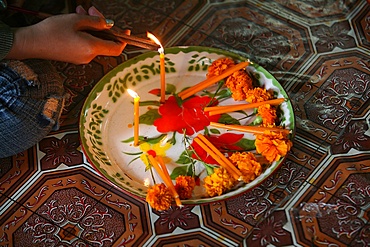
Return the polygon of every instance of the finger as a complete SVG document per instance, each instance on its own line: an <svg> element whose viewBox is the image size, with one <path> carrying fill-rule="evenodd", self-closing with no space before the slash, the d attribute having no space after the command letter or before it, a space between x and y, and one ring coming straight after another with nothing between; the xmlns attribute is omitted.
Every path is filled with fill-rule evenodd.
<svg viewBox="0 0 370 247"><path fill-rule="evenodd" d="M105 30L111 28L114 24L114 22L113 21L109 19L105 19L97 16L81 15L78 15L78 19L76 22L75 26L77 30L82 30L80 31L87 30L97 30L97 31L101 30Z"/></svg>
<svg viewBox="0 0 370 247"><path fill-rule="evenodd" d="M104 15L93 6L88 9L88 14L92 16L97 16L103 18L104 18Z"/></svg>
<svg viewBox="0 0 370 247"><path fill-rule="evenodd" d="M80 5L76 7L76 13L79 14L87 15L87 13L85 9Z"/></svg>
<svg viewBox="0 0 370 247"><path fill-rule="evenodd" d="M97 47L99 47L98 51L99 55L110 56L118 56L123 53L122 52L126 46L126 43L122 43L111 41L101 40L97 41Z"/></svg>

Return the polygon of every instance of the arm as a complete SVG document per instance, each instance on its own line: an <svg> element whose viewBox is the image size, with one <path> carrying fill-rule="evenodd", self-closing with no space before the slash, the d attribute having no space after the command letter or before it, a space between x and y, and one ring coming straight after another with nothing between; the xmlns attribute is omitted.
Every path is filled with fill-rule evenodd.
<svg viewBox="0 0 370 247"><path fill-rule="evenodd" d="M112 26L102 16L98 16L79 14L64 14L50 17L34 25L20 28L14 30L14 38L13 45L9 52L5 58L10 59L16 59L20 60L30 58L35 58L62 61L78 64L82 64L90 62L96 55L115 56L120 55L126 44L117 42L100 39L89 34L85 31L92 30L103 30L108 29Z"/></svg>

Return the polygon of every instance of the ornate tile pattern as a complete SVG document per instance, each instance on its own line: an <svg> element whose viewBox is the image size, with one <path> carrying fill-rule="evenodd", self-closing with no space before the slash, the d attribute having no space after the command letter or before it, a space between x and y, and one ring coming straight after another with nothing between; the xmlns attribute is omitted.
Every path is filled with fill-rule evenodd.
<svg viewBox="0 0 370 247"><path fill-rule="evenodd" d="M93 0L84 2L93 4L120 27L131 29L133 34L145 37L147 31L153 32L165 46L191 45L221 48L249 57L269 70L284 86L293 104L297 125L293 148L278 171L252 190L224 201L200 205L187 205L181 209L175 206L166 211L154 211L143 201L111 185L94 170L81 150L78 131L78 120L84 100L96 83L108 72L122 62L147 51L128 46L120 57L98 57L88 65L81 65L53 62L54 66L64 79L64 85L69 95L63 115L60 130L51 134L30 149L9 158L0 159L0 246L228 246L369 246L370 210L370 2L353 0L305 1L294 0L236 1L198 0L173 1Z"/></svg>

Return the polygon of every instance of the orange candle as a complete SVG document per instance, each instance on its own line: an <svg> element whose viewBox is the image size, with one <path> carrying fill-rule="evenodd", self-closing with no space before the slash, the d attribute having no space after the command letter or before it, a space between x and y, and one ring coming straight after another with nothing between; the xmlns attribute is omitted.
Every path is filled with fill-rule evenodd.
<svg viewBox="0 0 370 247"><path fill-rule="evenodd" d="M212 143L201 134L199 134L198 137L205 145L207 145L216 156L219 156L225 166L225 168L227 168L232 171L229 173L233 175L235 179L237 179L241 178L242 174L232 163L232 162L225 157Z"/></svg>
<svg viewBox="0 0 370 247"><path fill-rule="evenodd" d="M173 194L173 196L175 199L177 206L182 206L182 204L178 194L174 186L173 185L172 181L169 174L166 166L161 156L157 156L158 161L164 173L164 174L167 178L169 182L169 187Z"/></svg>
<svg viewBox="0 0 370 247"><path fill-rule="evenodd" d="M219 166L221 166L227 170L227 172L233 176L235 180L237 180L241 177L233 171L221 158L217 155L205 144L198 138L194 138L194 141L203 149L214 159L221 165Z"/></svg>
<svg viewBox="0 0 370 247"><path fill-rule="evenodd" d="M165 92L166 88L165 77L165 58L164 53L160 53L160 69L161 87L161 97L160 102L163 103L165 102Z"/></svg>
<svg viewBox="0 0 370 247"><path fill-rule="evenodd" d="M229 68L225 70L222 74L215 76L210 77L194 86L187 89L179 93L178 96L182 98L182 100L183 100L206 88L232 74L237 71L246 67L251 63L248 62L242 62Z"/></svg>
<svg viewBox="0 0 370 247"><path fill-rule="evenodd" d="M168 182L162 170L159 166L158 161L151 155L149 155L147 156L150 162L150 163L154 168L163 181L166 185L167 187L169 186L167 186Z"/></svg>
<svg viewBox="0 0 370 247"><path fill-rule="evenodd" d="M134 98L134 146L138 146L139 140L139 110L140 98L138 94L132 90L131 89L127 89L128 93Z"/></svg>
<svg viewBox="0 0 370 247"><path fill-rule="evenodd" d="M152 155L148 155L148 158L151 164L154 168L165 184L170 191L172 195L175 199L177 206L182 206L182 204L178 194L175 189L164 163L162 159L158 155L159 160L159 164L158 162Z"/></svg>
<svg viewBox="0 0 370 247"><path fill-rule="evenodd" d="M274 105L278 105L285 101L285 99L283 98L277 98L279 99L274 99L261 102L246 104L233 105L223 106L205 107L204 110L205 112L209 112L209 114L210 116L220 114L237 111L240 110L251 109L256 108L262 105L267 104Z"/></svg>
<svg viewBox="0 0 370 247"><path fill-rule="evenodd" d="M163 103L165 102L165 92L166 88L165 77L165 60L164 49L161 43L160 42L152 33L148 32L147 33L147 37L154 41L154 42L160 46L161 47L157 50L160 54L160 73L161 87L160 102Z"/></svg>
<svg viewBox="0 0 370 247"><path fill-rule="evenodd" d="M243 132L247 132L255 134L264 134L265 131L281 132L287 135L291 133L291 130L281 128L271 127L264 127L252 126L232 125L227 125L219 123L211 122L210 125L211 126L218 128L221 128L230 130L234 130Z"/></svg>

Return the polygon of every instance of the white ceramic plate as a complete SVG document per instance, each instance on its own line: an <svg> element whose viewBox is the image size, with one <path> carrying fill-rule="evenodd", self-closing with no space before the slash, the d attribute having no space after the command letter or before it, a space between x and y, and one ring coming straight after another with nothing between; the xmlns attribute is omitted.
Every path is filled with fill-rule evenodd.
<svg viewBox="0 0 370 247"><path fill-rule="evenodd" d="M141 198L145 199L148 186L156 182L161 182L155 171L149 172L140 158L141 149L133 145L132 139L133 135L133 98L127 93L127 89L131 89L139 94L141 103L140 110L141 120L149 124L156 117L148 113L154 113L158 103L159 97L155 95L155 89L160 89L159 56L158 52L148 52L122 63L102 78L92 90L84 104L80 118L80 133L83 150L91 163L104 177L118 187ZM213 48L199 47L173 47L165 50L166 62L166 81L169 91L178 93L186 87L192 86L205 79L208 66L216 59L222 57L230 57L237 61L243 61L248 60L236 54ZM251 189L256 186L273 173L280 165L283 159L270 165L258 178L248 184L242 183L223 195L210 198L206 194L202 186L197 186L191 199L183 200L183 204L197 204L211 202L231 197ZM176 174L181 166L185 171L189 163L179 161L184 151L183 135L179 134L168 133L167 138L177 141L165 151L167 165L170 175L177 167ZM260 85L275 92L275 96L288 99L286 92L274 77L262 67L254 63L246 68L258 80ZM289 100L280 105L281 117L281 124L294 131L295 124L293 110ZM140 135L156 143L158 149L159 140L151 140L162 135L157 130L155 126L146 124L140 124ZM204 165L197 162L195 166L195 174L200 176L201 183L206 174ZM235 104L235 101L230 98L221 102L220 105ZM255 136L245 133L243 138L253 140ZM217 130L213 128L212 133L223 134L225 130ZM236 119L242 116L230 114ZM151 149L154 144L148 144ZM241 124L245 123L244 119Z"/></svg>

